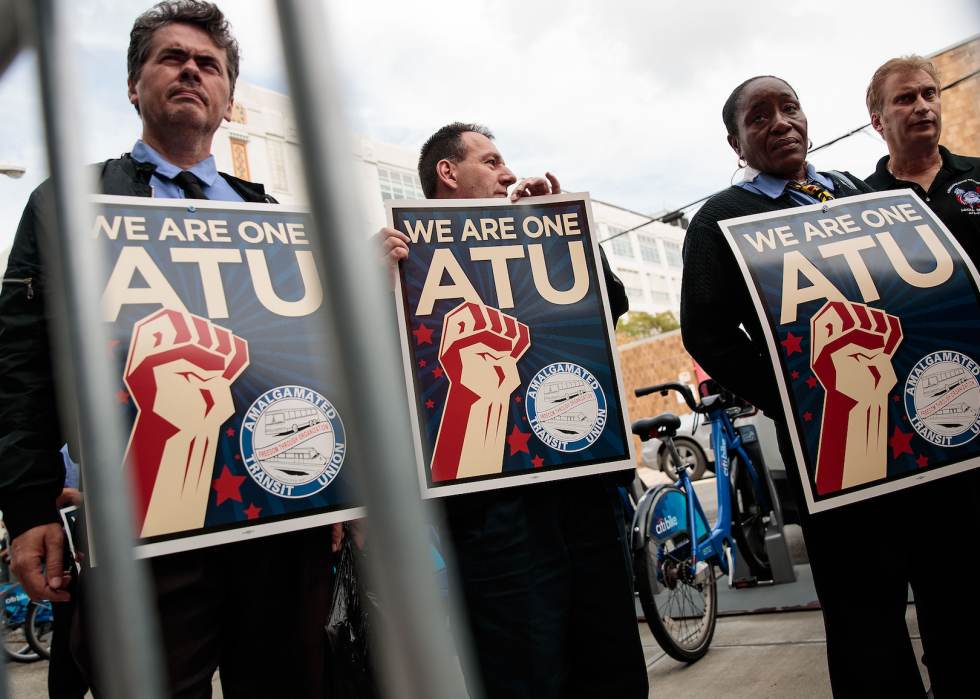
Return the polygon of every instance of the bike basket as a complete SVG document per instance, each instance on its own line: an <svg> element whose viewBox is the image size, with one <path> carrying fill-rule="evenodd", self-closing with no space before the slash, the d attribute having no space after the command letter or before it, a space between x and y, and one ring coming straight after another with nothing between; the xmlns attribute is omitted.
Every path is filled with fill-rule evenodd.
<svg viewBox="0 0 980 699"><path fill-rule="evenodd" d="M654 495L648 527L648 534L655 542L659 544L681 537L688 539L687 514L687 497L683 491L673 486L664 486ZM703 516L696 511L697 538L699 542L707 538L709 529Z"/></svg>

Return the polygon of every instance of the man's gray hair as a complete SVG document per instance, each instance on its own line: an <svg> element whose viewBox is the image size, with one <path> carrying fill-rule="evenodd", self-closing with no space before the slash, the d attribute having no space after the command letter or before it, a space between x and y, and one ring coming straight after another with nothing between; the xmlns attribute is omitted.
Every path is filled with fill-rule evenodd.
<svg viewBox="0 0 980 699"><path fill-rule="evenodd" d="M235 85L239 75L240 53L238 44L232 34L230 25L219 8L213 3L202 0L164 0L140 15L133 25L128 52L128 79L134 83L138 82L142 68L149 57L154 33L160 28L176 23L193 25L207 32L215 46L226 51L228 76L230 84L230 97L234 97ZM139 112L138 103L135 109Z"/></svg>
<svg viewBox="0 0 980 699"><path fill-rule="evenodd" d="M466 144L462 137L465 132L474 132L493 140L494 136L486 126L470 123L455 122L441 128L426 141L421 150L418 167L418 171L425 197L430 199L435 197L438 178L436 167L441 160L447 160L453 163L462 162L466 157L467 151Z"/></svg>

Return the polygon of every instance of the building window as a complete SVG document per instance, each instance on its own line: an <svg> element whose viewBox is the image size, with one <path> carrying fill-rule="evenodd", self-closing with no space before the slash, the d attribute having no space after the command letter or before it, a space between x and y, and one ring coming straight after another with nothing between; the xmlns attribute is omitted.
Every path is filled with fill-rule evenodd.
<svg viewBox="0 0 980 699"><path fill-rule="evenodd" d="M243 141L231 139L230 143L232 152L234 172L234 176L247 181L251 181L250 178L247 153L247 144Z"/></svg>
<svg viewBox="0 0 980 699"><path fill-rule="evenodd" d="M656 264L660 264L661 261L656 240L649 236L638 234L638 239L641 256L644 261Z"/></svg>
<svg viewBox="0 0 980 699"><path fill-rule="evenodd" d="M624 230L612 226L608 226L610 237L619 235L619 237L612 238L610 241L612 252L619 256L633 258L634 254L629 235L620 235Z"/></svg>
<svg viewBox="0 0 980 699"><path fill-rule="evenodd" d="M640 273L636 271L619 269L618 276L623 283L628 296L643 298L643 292Z"/></svg>
<svg viewBox="0 0 980 699"><path fill-rule="evenodd" d="M671 286L674 293L674 305L679 307L680 303L682 286L682 278L671 278Z"/></svg>
<svg viewBox="0 0 980 699"><path fill-rule="evenodd" d="M378 167L378 171L382 196L383 200L392 199L424 199L420 180L417 176L407 173L401 173Z"/></svg>
<svg viewBox="0 0 980 699"><path fill-rule="evenodd" d="M269 156L272 179L272 185L274 189L282 191L288 191L288 184L284 159L283 146L281 142L274 140L268 139L266 140Z"/></svg>
<svg viewBox="0 0 980 699"><path fill-rule="evenodd" d="M681 251L681 247L675 243L664 241L664 247L666 255L667 263L670 267L683 268L683 261Z"/></svg>
<svg viewBox="0 0 980 699"><path fill-rule="evenodd" d="M651 292L651 299L657 301L670 302L667 280L664 276L647 273L647 279Z"/></svg>

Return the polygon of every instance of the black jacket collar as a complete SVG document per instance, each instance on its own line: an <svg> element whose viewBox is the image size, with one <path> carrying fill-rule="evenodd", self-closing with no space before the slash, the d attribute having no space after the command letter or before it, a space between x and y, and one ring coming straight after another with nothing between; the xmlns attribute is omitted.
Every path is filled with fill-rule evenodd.
<svg viewBox="0 0 980 699"><path fill-rule="evenodd" d="M108 160L101 164L100 183L105 194L149 197L153 194L149 183L157 165L134 160L129 153L124 153L120 158ZM219 173L228 183L247 203L278 203L274 198L266 194L262 184L249 182L221 172Z"/></svg>
<svg viewBox="0 0 980 699"><path fill-rule="evenodd" d="M939 149L943 162L943 167L950 170L955 173L960 173L972 170L972 165L961 156L953 154L944 146L939 145ZM875 179L879 182L887 182L889 186L898 181L888 169L888 164L890 160L890 155L885 155L878 161L875 174Z"/></svg>

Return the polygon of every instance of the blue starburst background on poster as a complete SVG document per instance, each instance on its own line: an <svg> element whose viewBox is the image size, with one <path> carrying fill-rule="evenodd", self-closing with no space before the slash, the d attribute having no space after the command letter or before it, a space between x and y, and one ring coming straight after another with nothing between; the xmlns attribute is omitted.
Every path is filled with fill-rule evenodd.
<svg viewBox="0 0 980 699"><path fill-rule="evenodd" d="M885 197L856 201L849 199L838 201L829 212L789 210L767 220L728 226L752 272L754 283L769 312L768 324L776 338L782 371L791 390L792 414L805 446L806 468L813 485L821 433L825 391L811 369L811 317L826 303L826 298L799 304L795 321L779 325L782 310L784 254L799 250L850 302L863 303L899 318L904 336L891 361L898 379L888 396L888 454L886 482L905 479L912 475L980 456L980 438L955 447L941 447L923 438L911 425L903 394L909 374L918 362L935 350L957 351L977 362L980 358L980 294L966 266L927 206L909 194L890 194ZM875 235L888 231L913 270L925 274L937 269L937 259L915 227L928 224L953 260L953 272L945 282L930 288L915 287L900 277ZM859 252L880 298L866 302L853 272L842 254L824 258L818 246L868 235L875 244ZM757 241L756 232L765 233L780 226L789 226L797 243L784 247L777 238L774 250L764 243L762 253L746 240L746 235ZM838 222L838 231L806 241L805 222L823 231L818 221L831 218ZM814 495L818 501L879 484L875 482L823 496ZM850 215L848 221L861 230L841 233L840 218ZM869 208L879 213L864 221L861 214ZM909 221L901 212L910 211L921 218ZM800 289L811 284L800 274ZM882 216L883 209L892 216Z"/></svg>
<svg viewBox="0 0 980 699"><path fill-rule="evenodd" d="M431 314L419 316L416 312L435 249L449 249L483 302L529 327L530 347L517 363L521 384L511 393L507 427L508 438L502 473L465 480L489 480L535 469L546 471L629 459L629 435L620 404L618 385L614 372L614 344L610 347L606 322L597 287L596 269L601 270L600 260L594 259L586 209L583 201L507 207L462 207L447 210L405 207L393 207L394 224L402 231L420 224L426 229L433 221L450 220L454 243L439 242L434 232L428 244L422 237L410 244L410 256L400 269L416 395L416 407L423 436L423 452L427 476L450 385L438 360L444 316L463 301L462 297L436 300ZM571 362L585 368L598 379L608 406L608 422L597 440L580 452L563 452L548 447L531 431L524 402L529 382L541 369L556 362ZM557 305L545 300L535 287L527 245L541 245L551 286L558 291L567 291L575 282L568 242L582 241L589 267L589 289L582 299L570 305ZM504 245L524 246L524 257L506 260L514 307L501 309L490 261L471 261L469 249ZM460 240L465 220L495 219L512 216L514 239ZM580 235L559 235L552 230L532 238L524 232L525 218L555 218L574 214ZM429 476L429 488L458 483L463 479L434 483ZM453 284L447 272L440 281L442 286ZM539 229L533 221L528 227L533 234Z"/></svg>
<svg viewBox="0 0 980 699"><path fill-rule="evenodd" d="M100 203L98 212L111 224L115 217L142 217L147 240L130 240L122 224L114 241L102 230L99 236L107 279L124 246L141 246L159 269L190 313L208 318L208 306L198 263L172 262L170 248L196 248L241 250L242 263L221 263L219 269L229 317L211 320L248 342L249 364L231 387L235 413L222 425L211 479L214 484L210 492L203 529L140 540L144 544L274 522L307 515L333 512L359 506L363 500L355 488L353 476L346 464L325 489L305 498L282 498L259 486L246 470L240 451L242 418L254 401L266 391L281 386L299 386L314 390L329 400L343 419L347 405L338 390L337 376L342 369L333 358L337 356L334 344L324 329L329 327L326 309L322 305L310 315L289 318L273 313L259 301L245 252L252 249L263 253L273 290L280 300L290 302L302 299L307 292L298 264L297 252L311 249L286 235L286 243L270 233L257 243L246 242L238 232L241 222L253 221L259 228L248 228L245 233L254 240L266 222L276 231L285 230L287 224L300 224L308 237L315 230L308 213L270 211L254 206L215 208L198 206L192 213L185 204L171 207L164 203L135 200L132 206ZM125 304L109 328L110 354L116 363L118 383L111 387L129 433L138 413L122 379L134 323L161 309L160 304ZM185 219L226 221L228 242L158 238L168 216L183 233ZM138 271L130 282L130 288L147 288L147 282Z"/></svg>

